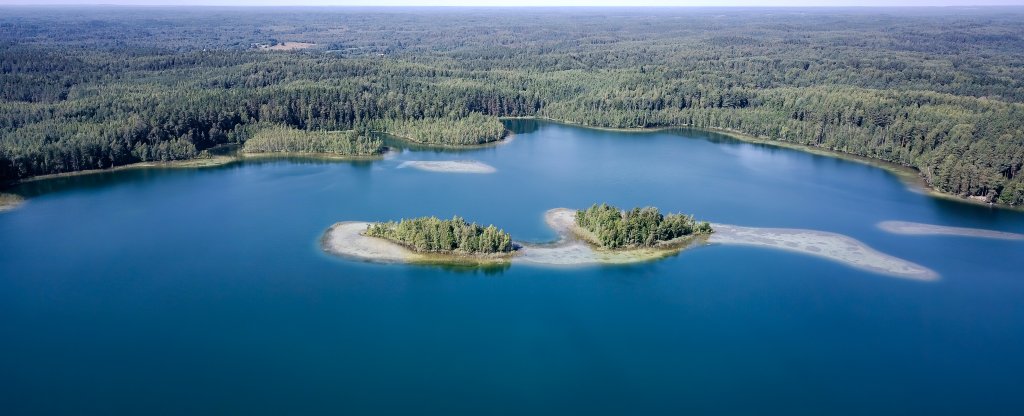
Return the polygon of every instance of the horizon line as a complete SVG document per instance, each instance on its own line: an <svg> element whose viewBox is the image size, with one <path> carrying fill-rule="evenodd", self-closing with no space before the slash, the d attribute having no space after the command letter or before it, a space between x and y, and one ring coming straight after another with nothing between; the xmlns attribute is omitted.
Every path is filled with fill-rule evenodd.
<svg viewBox="0 0 1024 416"><path fill-rule="evenodd" d="M1024 4L930 5L908 5L904 4L884 5L662 5L650 4L628 5L619 4L595 5L558 4L550 5L533 4L523 5L471 5L437 4L420 5L408 4L386 4L382 5L364 4L339 4L335 5L315 4L258 4L254 5L240 4L180 4L170 3L156 4L110 3L96 2L98 3L18 3L0 4L0 8L9 7L39 8L54 7L87 7L91 6L108 7L127 7L154 8L158 7L175 8L211 8L215 7L232 8L458 8L499 9L558 8L591 9L617 8L622 9L640 8L683 9L775 9L780 8L793 9L928 9L951 8L968 9L991 8L1024 8Z"/></svg>

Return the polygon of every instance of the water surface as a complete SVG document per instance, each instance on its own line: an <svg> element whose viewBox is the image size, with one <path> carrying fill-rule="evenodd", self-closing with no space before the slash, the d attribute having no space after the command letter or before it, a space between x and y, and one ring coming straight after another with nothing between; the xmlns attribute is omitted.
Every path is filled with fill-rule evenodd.
<svg viewBox="0 0 1024 416"><path fill-rule="evenodd" d="M299 160L248 161L217 168L133 170L35 182L14 190L32 198L23 208L0 215L0 406L4 414L328 413L333 414L677 414L693 411L751 414L1010 414L1024 407L1024 243L949 236L899 236L876 229L878 221L896 220L1024 233L1024 214L936 199L907 190L895 176L876 168L837 159L731 140L718 134L689 130L635 133L599 131L533 121L513 121L514 139L509 144L458 152L410 148L384 161L352 163ZM747 226L808 228L850 235L879 250L935 270L942 278L930 283L891 278L792 253L744 247L704 247L657 262L615 267L549 268L521 265L487 270L367 264L331 257L317 247L322 232L336 221L455 215L501 226L521 241L554 239L541 215L553 207L585 207L595 202L655 206L712 221ZM405 160L477 160L498 169L494 174L448 174L396 168Z"/></svg>

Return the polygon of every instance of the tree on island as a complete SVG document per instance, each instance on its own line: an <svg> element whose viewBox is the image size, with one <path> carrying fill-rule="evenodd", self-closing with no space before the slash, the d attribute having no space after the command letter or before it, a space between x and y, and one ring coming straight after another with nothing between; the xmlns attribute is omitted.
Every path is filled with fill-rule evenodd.
<svg viewBox="0 0 1024 416"><path fill-rule="evenodd" d="M634 208L627 211L605 204L595 204L588 209L577 211L575 217L576 225L592 233L601 247L612 248L652 247L659 243L690 235L709 234L714 231L708 222L698 222L690 215L672 213L664 215L655 207Z"/></svg>
<svg viewBox="0 0 1024 416"><path fill-rule="evenodd" d="M435 217L425 217L369 224L365 235L387 239L422 252L481 254L510 253L513 249L511 235L493 225L484 227L474 223L468 223L463 218L456 216L449 220L442 220Z"/></svg>

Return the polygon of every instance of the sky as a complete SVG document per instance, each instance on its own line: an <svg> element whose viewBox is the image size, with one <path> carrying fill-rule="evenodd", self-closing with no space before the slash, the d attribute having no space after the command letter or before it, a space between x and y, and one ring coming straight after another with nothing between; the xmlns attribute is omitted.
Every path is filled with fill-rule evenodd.
<svg viewBox="0 0 1024 416"><path fill-rule="evenodd" d="M531 6L711 6L754 7L863 6L877 7L936 6L1023 5L1024 0L830 0L636 0L0 0L0 5L104 4L119 5L138 5L213 6Z"/></svg>

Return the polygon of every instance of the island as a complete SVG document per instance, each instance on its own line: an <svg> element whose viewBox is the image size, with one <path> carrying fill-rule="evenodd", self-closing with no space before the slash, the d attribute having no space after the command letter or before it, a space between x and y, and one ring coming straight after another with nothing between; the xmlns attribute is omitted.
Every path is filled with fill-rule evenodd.
<svg viewBox="0 0 1024 416"><path fill-rule="evenodd" d="M327 252L345 257L380 262L431 263L452 263L456 264L508 262L515 258L530 263L554 265L565 264L620 264L651 260L675 254L712 233L710 223L695 221L692 216L681 214L661 214L657 208L649 207L621 210L605 203L581 211L562 209L551 210L546 215L547 224L561 236L558 242L545 244L515 243L507 232L492 225L484 227L456 216L450 220L426 217L374 223L356 222L343 222L333 225L322 238L322 245Z"/></svg>
<svg viewBox="0 0 1024 416"><path fill-rule="evenodd" d="M656 208L650 207L622 210L602 203L583 210L559 208L548 210L544 216L545 223L560 236L556 242L537 244L522 243L517 261L539 265L560 266L608 264L626 264L650 261L674 255L688 248L705 244L708 236L714 231L709 223L695 221L692 216L677 214L662 215Z"/></svg>
<svg viewBox="0 0 1024 416"><path fill-rule="evenodd" d="M555 242L515 242L509 234L493 226L483 227L456 217L451 220L440 220L434 217L378 223L350 221L336 223L327 230L320 241L325 252L343 257L372 262L451 264L476 264L516 262L544 266L570 266L635 263L655 260L674 255L693 247L720 245L750 246L787 251L818 257L877 274L919 281L935 281L940 275L925 267L878 251L851 237L829 232L799 229L747 227L698 221L686 214L664 214L652 207L624 210L603 203L583 210L560 208L548 210L544 215L545 222L559 237Z"/></svg>
<svg viewBox="0 0 1024 416"><path fill-rule="evenodd" d="M323 247L328 252L346 257L379 262L481 264L506 263L511 259L517 248L508 233L492 225L484 226L469 222L458 216L446 221L435 217L424 217L385 222L368 223L364 222L343 222L333 225L325 234L322 240Z"/></svg>

